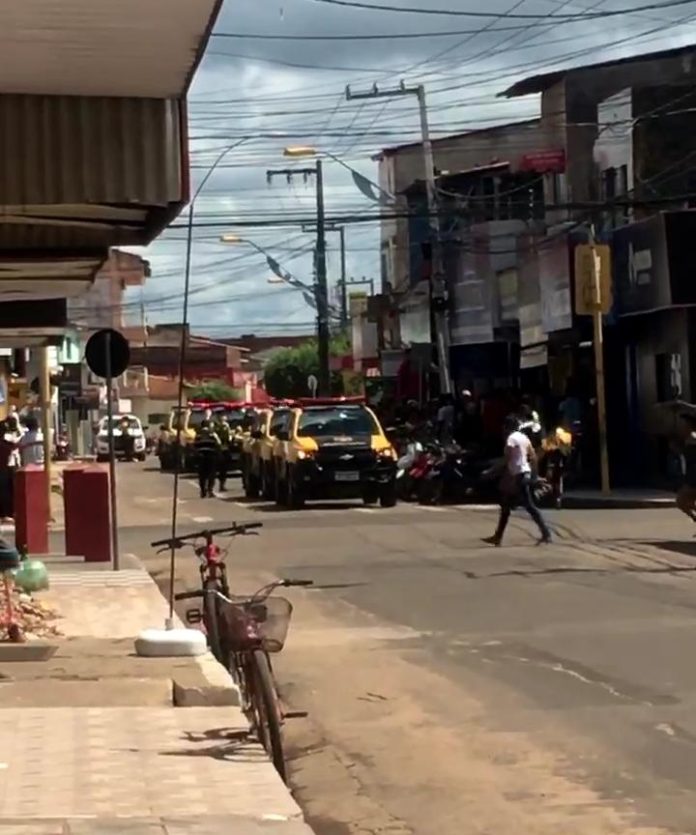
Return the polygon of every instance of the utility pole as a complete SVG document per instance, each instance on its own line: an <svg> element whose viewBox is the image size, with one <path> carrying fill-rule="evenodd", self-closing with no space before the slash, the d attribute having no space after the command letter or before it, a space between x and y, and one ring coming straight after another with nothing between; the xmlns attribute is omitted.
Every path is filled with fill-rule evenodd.
<svg viewBox="0 0 696 835"><path fill-rule="evenodd" d="M420 118L427 203L432 248L433 270L430 295L435 329L440 387L442 393L452 393L452 386L449 371L449 342L447 308L447 290L445 282L441 230L432 145L430 138L425 90L423 84L407 87L402 80L399 88L381 91L375 83L369 92L355 93L347 85L346 96L347 100L406 96L415 95L418 101Z"/></svg>
<svg viewBox="0 0 696 835"><path fill-rule="evenodd" d="M325 231L339 232L340 238L340 278L338 284L340 291L340 308L341 312L340 316L341 328L345 331L348 326L348 313L346 283L346 256L345 227L332 222L326 223L325 221L324 227ZM316 231L313 225L302 225L302 232L312 232Z"/></svg>
<svg viewBox="0 0 696 835"><path fill-rule="evenodd" d="M321 159L317 159L315 166L307 168L275 169L267 170L267 179L270 184L274 176L285 176L289 183L293 176L299 174L306 179L313 175L316 179L316 206L317 218L316 261L316 278L314 292L317 309L317 329L319 364L318 385L318 394L325 397L330 395L330 342L328 288L326 262L325 219L323 179L323 168Z"/></svg>
<svg viewBox="0 0 696 835"><path fill-rule="evenodd" d="M606 495L610 494L610 479L607 434L607 426L603 339L603 312L604 300L602 296L601 269L601 260L596 245L594 226L590 228L590 244L592 256L593 303L592 307L596 386L598 429L598 433L600 449L601 492Z"/></svg>

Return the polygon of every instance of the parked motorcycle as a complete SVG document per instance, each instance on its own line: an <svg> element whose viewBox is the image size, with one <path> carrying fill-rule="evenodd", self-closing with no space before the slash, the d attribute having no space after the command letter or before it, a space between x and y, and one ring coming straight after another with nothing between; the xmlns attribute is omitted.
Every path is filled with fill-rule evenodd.
<svg viewBox="0 0 696 835"><path fill-rule="evenodd" d="M463 448L455 444L440 447L439 454L420 486L419 502L423 504L437 504L447 502L459 502L474 501L485 502L494 501L497 497L497 486L500 468L495 461L483 456L476 450Z"/></svg>
<svg viewBox="0 0 696 835"><path fill-rule="evenodd" d="M539 471L549 486L548 495L553 507L560 509L562 505L565 478L573 452L573 437L570 432L561 427L557 427L542 441L539 462Z"/></svg>

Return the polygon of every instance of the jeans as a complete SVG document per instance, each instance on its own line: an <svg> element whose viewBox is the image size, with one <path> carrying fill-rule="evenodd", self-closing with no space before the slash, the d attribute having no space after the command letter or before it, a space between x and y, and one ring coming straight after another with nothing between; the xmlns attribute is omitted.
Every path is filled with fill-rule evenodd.
<svg viewBox="0 0 696 835"><path fill-rule="evenodd" d="M526 473L515 476L515 488L513 492L501 496L501 506L498 524L495 536L498 540L502 540L512 509L519 504L524 508L537 526L543 539L550 539L551 535L543 517L535 503L532 491L531 475Z"/></svg>

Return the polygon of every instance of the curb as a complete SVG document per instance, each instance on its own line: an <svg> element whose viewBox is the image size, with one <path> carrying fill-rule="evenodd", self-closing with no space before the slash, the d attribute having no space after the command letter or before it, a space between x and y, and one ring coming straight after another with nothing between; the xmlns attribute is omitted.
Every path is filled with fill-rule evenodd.
<svg viewBox="0 0 696 835"><path fill-rule="evenodd" d="M668 509L674 506L674 499L665 497L635 498L618 496L614 497L610 496L605 497L577 496L566 493L563 497L563 509L649 509Z"/></svg>
<svg viewBox="0 0 696 835"><path fill-rule="evenodd" d="M239 688L225 668L218 663L209 651L203 655L190 657L198 669L199 676L192 672L182 672L172 679L172 702L175 707L217 707L240 706L241 701ZM164 605L166 601L154 579L150 575L142 561L135 554L128 554L123 557L129 569L135 569L143 573L156 590L163 603L162 623L168 614ZM176 627L186 628L175 613L174 623Z"/></svg>

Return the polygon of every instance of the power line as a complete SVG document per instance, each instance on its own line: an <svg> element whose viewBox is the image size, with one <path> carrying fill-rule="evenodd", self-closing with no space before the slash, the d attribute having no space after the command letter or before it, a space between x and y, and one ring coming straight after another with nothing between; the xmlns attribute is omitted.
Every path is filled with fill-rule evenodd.
<svg viewBox="0 0 696 835"><path fill-rule="evenodd" d="M382 4L372 4L361 2L357 0L308 0L312 2L375 11L387 11L395 13L426 15L467 17L476 18L487 18L499 16L499 13L410 7L405 7ZM668 0L664 3L653 3L640 6L595 13L566 15L514 13L508 16L517 19L555 21L558 20L573 20L578 19L587 20L624 15L685 5L695 0Z"/></svg>

